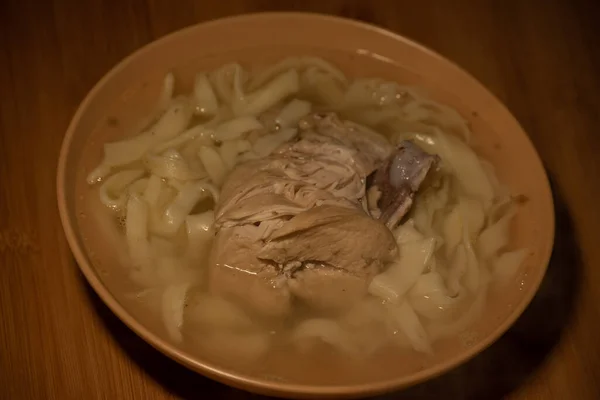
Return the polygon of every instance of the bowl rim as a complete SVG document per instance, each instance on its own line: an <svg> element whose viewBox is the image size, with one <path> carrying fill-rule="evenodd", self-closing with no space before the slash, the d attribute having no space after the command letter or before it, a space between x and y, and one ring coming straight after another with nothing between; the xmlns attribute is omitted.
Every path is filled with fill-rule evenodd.
<svg viewBox="0 0 600 400"><path fill-rule="evenodd" d="M114 314L130 329L157 350L179 363L209 378L233 387L279 396L355 396L371 395L408 387L436 377L468 361L492 345L514 324L530 303L537 292L546 273L553 249L555 232L555 213L551 212L549 224L551 241L542 257L541 272L530 281L530 289L502 322L485 338L456 356L417 372L371 383L327 386L276 382L248 376L225 369L194 357L158 336L135 319L105 286L86 255L77 238L76 218L71 218L68 205L68 189L66 185L67 161L77 126L96 95L114 75L140 55L202 26L218 25L247 20L261 20L266 23L283 17L309 21L317 19L337 25L344 25L370 31L403 43L442 61L449 67L457 70L486 92L496 104L523 132L528 145L532 148L536 158L544 173L543 185L549 198L551 208L554 212L554 202L549 179L537 150L521 125L504 104L475 77L452 61L418 42L381 27L349 18L313 12L256 12L224 17L197 23L169 33L146 44L118 62L93 86L79 105L69 124L62 142L58 162L56 186L60 219L67 241L79 268L96 293Z"/></svg>

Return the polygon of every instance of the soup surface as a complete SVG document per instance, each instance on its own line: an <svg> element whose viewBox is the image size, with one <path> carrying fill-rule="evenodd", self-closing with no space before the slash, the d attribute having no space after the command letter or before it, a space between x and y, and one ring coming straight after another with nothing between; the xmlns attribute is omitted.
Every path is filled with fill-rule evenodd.
<svg viewBox="0 0 600 400"><path fill-rule="evenodd" d="M518 288L518 271L528 251L511 247L511 222L526 199L503 186L490 162L476 151L476 140L466 119L454 109L427 96L422 89L382 78L347 76L334 65L318 57L298 56L260 65L233 62L195 73L192 81L173 72L162 78L159 90L147 90L154 93L153 106L128 104L132 115L145 116L134 122L111 116L98 127L103 143L90 142L81 174L78 202L82 231L91 250L93 236L114 250L109 254L91 254L102 273L116 275L127 295L120 300L140 310L151 310L152 323L160 322L166 337L192 353L205 355L217 365L280 381L325 384L359 383L415 372L455 352L456 345L472 346L492 319L501 319L512 307L494 299Z"/></svg>

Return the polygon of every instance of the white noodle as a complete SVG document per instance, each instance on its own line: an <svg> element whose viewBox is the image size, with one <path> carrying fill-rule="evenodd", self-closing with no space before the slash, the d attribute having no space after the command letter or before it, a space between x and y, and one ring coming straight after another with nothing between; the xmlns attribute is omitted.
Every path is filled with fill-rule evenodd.
<svg viewBox="0 0 600 400"><path fill-rule="evenodd" d="M146 189L143 195L144 199L149 206L152 207L156 206L158 202L163 182L161 178L155 175L151 175L149 179Z"/></svg>
<svg viewBox="0 0 600 400"><path fill-rule="evenodd" d="M420 276L415 283L408 294L409 302L416 312L422 316L431 319L438 319L443 317L451 309L457 306L459 302L462 298L457 296L455 297L450 297L443 279L439 273L435 272L430 272Z"/></svg>
<svg viewBox="0 0 600 400"><path fill-rule="evenodd" d="M510 223L516 212L515 208L511 207L498 221L485 229L481 234L477 242L477 249L478 253L482 259L486 260L494 256L508 244L509 238Z"/></svg>
<svg viewBox="0 0 600 400"><path fill-rule="evenodd" d="M183 131L190 121L192 116L192 109L186 99L178 99L170 106L156 123L147 131L133 138L127 139L121 141L108 143L104 145L104 158L100 165L88 177L87 182L93 184L110 172L111 168L128 164L140 159L153 146L163 141L167 141Z"/></svg>
<svg viewBox="0 0 600 400"><path fill-rule="evenodd" d="M445 246L446 254L448 257L453 254L457 246L462 243L463 237L463 226L462 213L461 213L458 205L451 210L443 221L443 234Z"/></svg>
<svg viewBox="0 0 600 400"><path fill-rule="evenodd" d="M285 143L291 140L297 133L297 129L293 128L286 128L274 133L263 136L256 140L253 147L254 153L261 157L265 157L269 155L278 148Z"/></svg>
<svg viewBox="0 0 600 400"><path fill-rule="evenodd" d="M188 258L198 259L204 254L213 239L214 233L213 227L214 219L214 212L210 210L203 213L192 215L188 215L185 219L185 223L187 235L187 254Z"/></svg>
<svg viewBox="0 0 600 400"><path fill-rule="evenodd" d="M183 323L183 312L187 291L189 288L189 283L183 283L181 284L168 286L163 293L162 308L163 320L168 333L171 339L177 342L181 342L182 338L180 330Z"/></svg>
<svg viewBox="0 0 600 400"><path fill-rule="evenodd" d="M359 79L352 82L349 86L344 95L341 106L344 108L352 108L367 107L377 103L377 95L378 87L381 83L381 80L373 79Z"/></svg>
<svg viewBox="0 0 600 400"><path fill-rule="evenodd" d="M137 137L119 142L106 143L105 148L105 162L112 167L125 164L139 159L153 144L168 140L172 138L183 131L191 119L192 112L189 102L183 98L173 103L150 129Z"/></svg>
<svg viewBox="0 0 600 400"><path fill-rule="evenodd" d="M292 334L292 340L301 346L305 346L311 343L306 343L307 339L317 339L334 347L339 349L348 354L352 355L356 355L358 349L355 344L351 341L347 332L335 321L328 319L318 318L302 321L294 330Z"/></svg>
<svg viewBox="0 0 600 400"><path fill-rule="evenodd" d="M195 79L193 93L195 104L195 113L202 115L215 115L219 109L218 101L206 74L198 74Z"/></svg>
<svg viewBox="0 0 600 400"><path fill-rule="evenodd" d="M481 200L486 207L490 206L493 200L494 196L493 188L486 175L476 154L464 143L454 136L445 134L436 129L435 139L438 145L434 147L440 150L436 152L442 159L444 164L450 167L451 171L454 175L467 194Z"/></svg>
<svg viewBox="0 0 600 400"><path fill-rule="evenodd" d="M175 79L173 73L169 72L164 77L163 83L159 97L158 106L159 110L163 110L167 108L172 99L174 91Z"/></svg>
<svg viewBox="0 0 600 400"><path fill-rule="evenodd" d="M429 188L424 194L419 196L413 207L413 213L414 225L419 231L428 236L436 236L436 233L433 227L434 223L434 216L446 208L450 199L450 186L449 179L443 179L441 183L441 187L437 189ZM438 236L443 236L443 232L439 232Z"/></svg>
<svg viewBox="0 0 600 400"><path fill-rule="evenodd" d="M464 283L465 287L471 291L471 293L477 293L481 283L481 274L482 266L479 262L476 255L472 245L471 241L468 236L468 228L465 226L463 226L463 244L465 249L466 257L466 264L465 281Z"/></svg>
<svg viewBox="0 0 600 400"><path fill-rule="evenodd" d="M209 74L209 80L213 83L216 93L222 102L227 104L231 104L233 99L233 84L234 76L238 74L238 79L243 79L245 72L239 64L232 63L225 65Z"/></svg>
<svg viewBox="0 0 600 400"><path fill-rule="evenodd" d="M399 248L399 258L391 264L386 271L374 277L369 286L369 292L374 295L388 301L395 303L399 303L402 299L404 295L414 284L425 269L431 262L435 245L435 238L425 238L421 235L409 224L408 225L397 228L395 233Z"/></svg>
<svg viewBox="0 0 600 400"><path fill-rule="evenodd" d="M166 235L174 235L183 223L194 207L202 198L212 195L212 191L208 187L207 183L201 181L199 182L189 182L184 185L171 204L169 204L164 213L163 218L163 226L162 233Z"/></svg>
<svg viewBox="0 0 600 400"><path fill-rule="evenodd" d="M159 156L150 154L146 156L145 163L151 174L168 179L176 179L182 181L195 180L203 178L207 176L206 171L202 168L192 168L189 164L177 150L171 148L167 150Z"/></svg>
<svg viewBox="0 0 600 400"><path fill-rule="evenodd" d="M473 321L481 315L485 302L488 286L486 285L482 285L481 289L477 294L475 298L459 318L451 322L440 321L435 321L429 324L427 328L430 340L437 340L446 337L455 336L466 330Z"/></svg>
<svg viewBox="0 0 600 400"><path fill-rule="evenodd" d="M237 139L243 134L255 130L262 129L263 125L254 117L249 116L245 117L240 117L226 122L217 127L214 134L214 139L221 142L230 140Z"/></svg>
<svg viewBox="0 0 600 400"><path fill-rule="evenodd" d="M306 116L311 112L312 105L309 102L297 99L293 99L281 110L275 119L276 124L283 128L287 128L296 126L301 119Z"/></svg>
<svg viewBox="0 0 600 400"><path fill-rule="evenodd" d="M114 211L118 211L124 208L127 200L127 187L143 175L145 171L138 169L134 170L126 170L118 172L106 180L101 186L99 192L101 202L106 206Z"/></svg>
<svg viewBox="0 0 600 400"><path fill-rule="evenodd" d="M140 196L142 196L146 190L149 180L148 178L142 178L137 180L130 184L127 188L127 195L132 195L132 194Z"/></svg>
<svg viewBox="0 0 600 400"><path fill-rule="evenodd" d="M423 96L418 94L414 89L406 87L400 87L398 92L410 94L415 100L408 103L404 108L404 118L408 121L422 122L434 119L441 128L452 129L457 129L464 141L469 141L470 137L470 130L465 119L455 110L442 104L433 102L424 98Z"/></svg>
<svg viewBox="0 0 600 400"><path fill-rule="evenodd" d="M142 269L146 269L151 261L151 250L148 239L148 206L139 196L131 195L127 203L127 209L125 229L127 243L129 251L130 257L135 267Z"/></svg>
<svg viewBox="0 0 600 400"><path fill-rule="evenodd" d="M448 291L451 296L457 296L461 292L462 288L461 280L465 274L467 270L467 253L464 245L458 245L455 250L453 254L450 259L450 266L447 275L447 283Z"/></svg>
<svg viewBox="0 0 600 400"><path fill-rule="evenodd" d="M347 79L344 73L328 62L322 59L315 57L291 57L285 59L274 65L256 74L249 85L249 90L254 90L263 85L275 76L291 69L305 69L311 67L315 67L325 72L341 83L346 83Z"/></svg>
<svg viewBox="0 0 600 400"><path fill-rule="evenodd" d="M168 141L159 144L151 148L150 151L152 153L162 153L163 151L179 147L197 139L203 140L206 144L212 143L212 138L214 134L214 130L210 129L203 125L197 125L193 127L186 130L182 133L174 138Z"/></svg>
<svg viewBox="0 0 600 400"><path fill-rule="evenodd" d="M430 341L426 332L417 315L407 301L404 301L399 304L390 305L391 315L395 324L402 330L410 342L414 350L432 355L433 352Z"/></svg>
<svg viewBox="0 0 600 400"><path fill-rule="evenodd" d="M235 140L224 142L219 148L219 154L223 162L228 170L232 170L235 166L237 162L238 155L251 150L252 146L249 141L245 140Z"/></svg>
<svg viewBox="0 0 600 400"><path fill-rule="evenodd" d="M286 98L290 95L296 93L299 89L299 77L297 72L292 69L278 76L262 88L254 92L239 98L234 99L232 106L235 115L240 116L255 116L260 114L272 107Z"/></svg>
<svg viewBox="0 0 600 400"><path fill-rule="evenodd" d="M328 107L337 108L342 101L344 96L344 88L342 88L339 82L332 78L332 76L322 71L315 67L310 67L301 76L305 89L315 97L317 101Z"/></svg>
<svg viewBox="0 0 600 400"><path fill-rule="evenodd" d="M458 209L464 222L468 230L469 237L472 241L480 234L485 224L485 212L482 203L476 199L466 198L460 198L458 205Z"/></svg>
<svg viewBox="0 0 600 400"><path fill-rule="evenodd" d="M505 283L514 278L518 270L521 266L527 256L527 249L518 249L520 250L509 251L499 255L492 263L492 269L494 277L503 283Z"/></svg>
<svg viewBox="0 0 600 400"><path fill-rule="evenodd" d="M220 186L224 181L225 177L227 173L227 169L223 161L218 153L214 148L205 146L200 148L199 152L199 156L205 168L208 173L210 178L214 184Z"/></svg>
<svg viewBox="0 0 600 400"><path fill-rule="evenodd" d="M185 184L185 182L177 179L171 178L170 178L166 180L166 183L172 188L177 190L175 191L181 191L183 188Z"/></svg>

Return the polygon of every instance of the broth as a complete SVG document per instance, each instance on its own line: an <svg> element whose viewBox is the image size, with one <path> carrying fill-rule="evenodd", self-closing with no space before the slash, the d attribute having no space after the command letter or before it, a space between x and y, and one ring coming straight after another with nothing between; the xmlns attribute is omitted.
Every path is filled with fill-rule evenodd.
<svg viewBox="0 0 600 400"><path fill-rule="evenodd" d="M517 275L501 288L492 284L486 297L486 310L495 311L478 316L456 335L432 341L433 354L421 354L408 347L384 343L372 352L357 357L348 355L324 343L319 343L307 350L300 348L289 341L290 330L297 322L306 318L306 314L299 312L279 326L262 326L260 334L268 335L269 343L266 351L258 358L245 358L239 354L245 349L236 350L234 345L242 340L259 341L256 331L233 339L224 335L207 335L198 330L188 329L184 321L180 346L194 354L198 354L225 368L243 370L249 375L265 377L278 381L327 385L385 380L403 374L415 373L455 353L457 341L462 346L471 346L495 325L490 320L499 321L510 312L510 307L502 299L507 293L520 290L516 284L522 278ZM127 264L127 247L122 238L123 233L114 215L99 200L96 186L89 187L85 185L85 176L99 159L99 144L126 136L128 132L135 132L137 123L127 117L123 120L117 117L109 123L101 123L94 135L94 139L82 157L83 167L78 180L78 209L83 236L89 249L108 247L114 251L91 255L100 271L111 275L111 281L120 281L119 286L131 295L119 299L133 310L155 310L147 323L160 325L160 294L133 284L122 266ZM115 108L115 115L128 116L129 103ZM389 133L393 130L378 123L371 126L383 133ZM188 294L188 301L205 289L200 286L192 295ZM186 92L186 74L183 75L181 92ZM392 331L385 339L392 342L395 335ZM350 110L340 115L350 117L355 113ZM148 114L134 109L132 115ZM233 349L231 354L223 352L223 348ZM141 86L140 91L156 91ZM297 96L302 99L311 100L310 96ZM148 104L142 104L139 109L148 108ZM103 232L100 236L95 232L98 228ZM113 290L118 295L123 290Z"/></svg>

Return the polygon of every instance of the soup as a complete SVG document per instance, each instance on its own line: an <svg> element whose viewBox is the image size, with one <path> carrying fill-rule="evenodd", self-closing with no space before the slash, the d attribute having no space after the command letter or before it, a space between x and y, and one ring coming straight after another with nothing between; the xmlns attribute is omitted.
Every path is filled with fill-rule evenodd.
<svg viewBox="0 0 600 400"><path fill-rule="evenodd" d="M453 109L428 99L417 89L378 79L349 79L336 67L317 57L294 57L255 71L234 63L197 74L191 94L176 92L176 75L166 75L156 109L136 136L105 144L103 161L86 177L96 196L90 200L103 203L104 210L97 210L99 227L113 238L136 297L144 298L162 319L171 341L202 348L217 358L239 365L272 365L264 361L285 355L305 367L318 358L336 366L344 364L363 365L362 371L390 348L422 355L423 361L436 355L436 341L464 334L485 308L489 285L502 285L514 276L527 253L525 249L509 249L509 228L519 203L497 179L492 166L469 147L471 133L467 122ZM266 368L263 373L275 375L277 370Z"/></svg>

